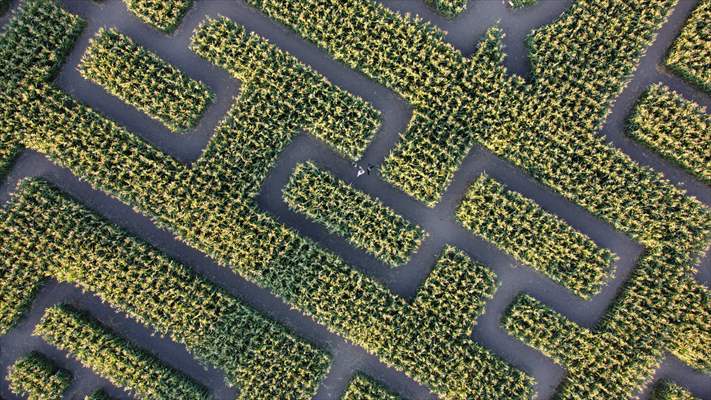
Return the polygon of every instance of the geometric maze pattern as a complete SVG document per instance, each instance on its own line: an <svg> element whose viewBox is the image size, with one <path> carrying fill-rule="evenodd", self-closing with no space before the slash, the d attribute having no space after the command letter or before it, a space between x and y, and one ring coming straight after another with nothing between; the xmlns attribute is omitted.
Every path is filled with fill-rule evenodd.
<svg viewBox="0 0 711 400"><path fill-rule="evenodd" d="M629 398L641 392L647 397L659 378L674 380L654 392L660 398L710 397L711 308L706 253L711 233L711 191L690 175L683 175L693 197L662 176L683 174L659 158L646 159L637 144L611 145L599 133L614 102L629 93L625 86L670 14L678 27L692 7L670 1L577 0L558 18L533 31L529 39L531 74L525 78L507 72L503 47L505 28L490 27L468 57L450 44L447 34L434 25L369 0L246 0L244 4L198 3L185 15L189 2L179 1L171 15L150 1L128 1L131 11L165 33L180 25L175 37L199 65L239 81L238 95L205 85L217 94L194 131L210 131L196 160L172 155L165 140L181 140L156 123L127 127L80 97L63 77L79 62L103 12L126 9L118 0L103 5L27 0L16 6L0 37L0 114L0 166L14 194L0 212L0 326L3 367L38 349L18 370L30 393L64 367L77 375L67 394L125 396L120 389L158 398L436 398L529 398L533 396L579 399ZM280 194L297 162L310 161L361 192L370 194L427 233L410 261L395 270L287 209ZM555 240L508 255L521 241L499 248L460 226L454 211L483 172L522 195L530 216L576 238L567 256L554 258L544 271L527 262L560 250ZM411 119L400 127L388 127L389 115L346 79L325 79L334 69L369 87L384 87L411 108ZM606 261L617 255L614 277L597 277L581 291L565 283L587 280L583 263L565 261L598 245ZM156 113L185 105L178 91L174 96L155 96L143 109ZM147 51L157 66L164 62L173 77L184 67L165 49ZM704 105L709 97L662 73L657 78ZM121 227L124 222L101 211L103 201L141 224L147 230ZM136 42L166 35L136 21L127 24L144 33L126 32ZM298 51L285 51L248 25L271 26L276 40ZM427 2L452 17L464 8L457 2ZM303 62L299 49L324 59L316 70ZM50 183L32 168L51 164ZM357 171L371 162L379 173L359 177ZM129 96L165 88L129 87ZM486 229L508 229L496 219ZM123 98L121 84L108 91ZM55 333L67 328L77 340ZM149 118L132 108L130 118ZM15 390L2 383L3 398ZM69 294L53 300L53 289Z"/></svg>

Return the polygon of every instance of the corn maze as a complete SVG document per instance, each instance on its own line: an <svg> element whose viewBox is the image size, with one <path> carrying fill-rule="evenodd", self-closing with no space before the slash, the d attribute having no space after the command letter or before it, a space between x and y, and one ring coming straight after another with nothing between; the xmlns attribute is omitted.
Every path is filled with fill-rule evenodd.
<svg viewBox="0 0 711 400"><path fill-rule="evenodd" d="M711 183L710 0L508 0L209 0L0 0L0 399L341 399L345 400L446 399L711 399Z"/></svg>

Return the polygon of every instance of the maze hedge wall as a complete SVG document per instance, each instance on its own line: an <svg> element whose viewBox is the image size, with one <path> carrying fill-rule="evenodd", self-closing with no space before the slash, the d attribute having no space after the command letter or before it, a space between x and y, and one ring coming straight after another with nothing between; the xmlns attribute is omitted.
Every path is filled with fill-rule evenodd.
<svg viewBox="0 0 711 400"><path fill-rule="evenodd" d="M140 19L158 29L166 33L172 32L180 23L183 16L192 5L192 0L123 0L127 7Z"/></svg>
<svg viewBox="0 0 711 400"><path fill-rule="evenodd" d="M87 367L112 383L140 398L161 399L190 399L205 400L209 398L204 387L194 382L190 378L167 366L147 352L119 337L91 317L67 306L54 306L46 311L42 319L35 329L34 334L39 336L52 345L66 352Z"/></svg>
<svg viewBox="0 0 711 400"><path fill-rule="evenodd" d="M466 228L490 241L519 260L549 276L555 281L562 284L581 297L590 298L596 293L609 277L614 254L608 250L599 248L593 241L567 224L559 218L542 209L533 201L515 192L509 190L503 185L483 174L473 183L456 212L457 217Z"/></svg>
<svg viewBox="0 0 711 400"><path fill-rule="evenodd" d="M707 93L711 93L711 64L708 60L711 56L711 27L708 22L711 17L711 0L701 0L677 38L669 52L665 62L671 70L690 82L696 85Z"/></svg>
<svg viewBox="0 0 711 400"><path fill-rule="evenodd" d="M344 237L355 246L363 249L393 267L406 263L410 256L419 246L426 234L421 228L411 223L384 205L380 201L354 189L347 183L320 169L312 162L297 165L283 192L285 202L294 210L305 215L310 219L323 224L330 231Z"/></svg>
<svg viewBox="0 0 711 400"><path fill-rule="evenodd" d="M71 374L58 368L49 360L43 355L39 353L32 353L17 361L17 362L9 368L7 378L10 384L10 388L13 393L19 396L24 396L29 400L61 400L63 394L71 384L72 377Z"/></svg>
<svg viewBox="0 0 711 400"><path fill-rule="evenodd" d="M556 397L570 399L627 399L646 387L668 352L702 373L711 372L711 292L693 277L711 236L711 210L651 169L638 164L596 132L676 1L577 0L560 18L535 30L529 38L532 80L509 75L503 65L502 29L490 28L469 58L444 40L445 33L430 24L394 12L371 0L245 0L247 4L321 48L324 52L393 91L412 106L412 118L380 169L383 180L434 210L466 156L475 145L508 162L564 200L573 203L644 246L643 254L602 318L590 327L582 326L527 293L510 303L500 326L513 337L537 349L566 369ZM256 198L280 154L302 130L329 145L339 157L358 162L380 128L380 113L371 105L330 82L312 68L226 17L206 17L194 30L189 49L240 81L240 91L198 159L187 166L58 88L52 79L84 23L50 0L24 1L0 37L0 167L4 172L21 149L29 149L151 219L161 229L278 298L294 309L446 399L529 399L535 394L533 377L472 338L472 329L497 291L498 275L457 247L444 244L413 297L406 297L290 228L259 205ZM10 331L27 311L41 284L48 280L67 282L95 295L115 309L184 345L194 358L225 373L228 383L240 387L239 399L312 398L329 369L330 355L261 315L241 301L140 240L126 234L42 180L26 178L0 216L0 334ZM131 10L166 32L174 28L190 3L181 2L169 10L152 1L127 1ZM594 278L573 293L592 297L603 279ZM526 221L512 218L509 230ZM522 251L539 252L528 243Z"/></svg>
<svg viewBox="0 0 711 400"><path fill-rule="evenodd" d="M658 85L651 86L638 102L629 120L628 132L634 138L640 141L665 157L672 160L696 175L707 184L711 184L711 117L697 104L684 98L663 85Z"/></svg>
<svg viewBox="0 0 711 400"><path fill-rule="evenodd" d="M132 40L114 29L106 30L102 28L92 40L78 67L82 76L100 85L109 92L125 102L145 112L153 118L158 120L175 132L187 130L195 125L205 110L212 97L206 86L201 82L193 80Z"/></svg>

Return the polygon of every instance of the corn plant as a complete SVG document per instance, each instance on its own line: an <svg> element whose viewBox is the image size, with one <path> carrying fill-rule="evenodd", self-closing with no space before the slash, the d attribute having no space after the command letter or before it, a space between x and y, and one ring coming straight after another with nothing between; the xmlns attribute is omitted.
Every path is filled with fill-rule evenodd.
<svg viewBox="0 0 711 400"><path fill-rule="evenodd" d="M8 370L7 378L11 392L18 396L23 396L28 400L62 400L64 392L68 389L73 378L69 372L57 367L43 355L37 352L33 352L15 362Z"/></svg>
<svg viewBox="0 0 711 400"><path fill-rule="evenodd" d="M711 0L701 0L683 27L678 38L674 41L665 61L665 65L678 75L710 94L711 94L711 60L711 27L708 22L711 18Z"/></svg>
<svg viewBox="0 0 711 400"><path fill-rule="evenodd" d="M362 374L356 374L352 379L343 395L341 396L341 400L400 400L400 397L384 388L383 388L381 384L370 378Z"/></svg>
<svg viewBox="0 0 711 400"><path fill-rule="evenodd" d="M114 29L107 30L102 28L91 41L78 67L80 74L84 77L103 87L108 92L159 121L174 132L184 131L195 126L210 102L213 96L202 82L194 80L156 55L137 44L133 40Z"/></svg>
<svg viewBox="0 0 711 400"><path fill-rule="evenodd" d="M657 386L651 396L651 400L699 400L687 390L680 386L670 381L661 381Z"/></svg>
<svg viewBox="0 0 711 400"><path fill-rule="evenodd" d="M353 245L374 255L392 267L406 263L412 252L418 248L426 233L418 226L411 223L378 200L353 188L345 182L320 169L312 161L297 165L289 181L282 191L285 202L292 210L304 214L310 219L324 225L329 231L344 237Z"/></svg>
<svg viewBox="0 0 711 400"><path fill-rule="evenodd" d="M143 21L164 32L169 33L175 30L180 23L184 15L192 5L192 0L123 0L126 5L131 12Z"/></svg>
<svg viewBox="0 0 711 400"><path fill-rule="evenodd" d="M162 363L158 358L115 334L88 315L66 306L55 306L46 310L41 320L34 330L34 335L40 336L51 345L67 353L82 364L113 384L140 398L161 399L192 399L205 400L209 398L206 389L185 375Z"/></svg>
<svg viewBox="0 0 711 400"><path fill-rule="evenodd" d="M629 119L627 131L629 135L643 143L666 158L672 160L698 177L707 184L711 184L711 118L701 106L684 98L667 87L660 84L650 86L638 101Z"/></svg>

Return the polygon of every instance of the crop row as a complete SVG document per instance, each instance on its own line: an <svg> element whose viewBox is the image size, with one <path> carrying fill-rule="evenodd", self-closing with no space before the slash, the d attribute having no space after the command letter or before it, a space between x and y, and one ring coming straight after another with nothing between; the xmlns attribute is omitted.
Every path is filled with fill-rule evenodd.
<svg viewBox="0 0 711 400"><path fill-rule="evenodd" d="M703 322L709 320L708 296L690 276L707 245L711 228L711 210L673 186L658 173L640 166L597 134L615 96L619 94L675 2L671 0L656 1L580 0L555 22L536 30L529 40L533 78L531 83L509 76L501 64L501 31L489 30L473 57L467 58L442 40L441 32L419 21L405 18L373 2L353 0L335 7L320 1L247 0L252 5L328 51L334 57L395 91L414 107L413 118L402 139L381 168L385 179L431 206L436 203L471 146L478 143L518 167L558 193L642 243L646 249L631 277L597 328L596 334L609 337L615 347L602 340L592 344L598 358L570 369L559 389L562 397L579 399L624 398L648 383L664 351L671 351L685 362L702 370L709 367L703 350L711 345L711 329ZM530 334L544 337L551 328L536 323ZM578 352L583 357L594 350L584 347Z"/></svg>
<svg viewBox="0 0 711 400"><path fill-rule="evenodd" d="M116 30L101 28L91 41L77 68L82 76L103 87L105 90L164 124L172 131L179 132L194 127L212 99L212 95L204 84L191 78L159 57Z"/></svg>
<svg viewBox="0 0 711 400"><path fill-rule="evenodd" d="M512 8L516 9L534 5L539 1L537 0L508 0L509 4Z"/></svg>
<svg viewBox="0 0 711 400"><path fill-rule="evenodd" d="M629 119L628 128L629 135L638 140L657 152L688 170L705 182L711 185L711 116L705 113L705 109L694 102L686 99L662 84L651 85L638 101Z"/></svg>
<svg viewBox="0 0 711 400"><path fill-rule="evenodd" d="M40 181L26 181L16 195L4 221L13 225L3 225L4 260L17 267L8 271L1 281L3 287L28 285L27 266L38 265L37 261L17 259L17 249L27 249L34 258L54 260L58 265L47 265L46 275L76 284L83 289L94 293L117 309L187 345L196 357L226 371L231 381L254 390L268 390L278 393L274 386L294 384L283 380L285 375L304 385L312 375L290 364L284 352L303 360L313 356L309 349L292 342L273 347L267 346L279 335L259 326L259 321L231 310L228 298L191 276L184 268L159 257L96 218ZM483 311L483 305L492 295L495 288L493 273L470 260L462 253L450 248L444 252L410 307L386 292L374 293L362 292L373 288L365 282L357 290L362 301L358 305L365 307L374 295L387 302L395 300L395 304L380 303L386 315L377 314L354 305L336 304L349 322L355 316L365 319L369 331L363 333L370 341L359 341L389 360L398 360L397 365L426 382L437 382L436 375L451 370L444 384L462 384L461 393L477 390L497 398L511 391L515 393L526 389L529 382L491 355L479 348L468 338L472 323ZM233 352L246 346L248 354L258 358L247 365L255 370L250 387L245 384L249 371L242 370L236 379L233 371L246 361ZM478 388L469 384L485 376L502 382L494 387ZM330 286L338 297L348 293L347 282L341 282L343 286ZM247 343L260 348L272 348L261 356L251 354ZM300 276L311 275L310 266L319 264L303 263ZM262 368L275 368L275 382ZM403 340L409 344L393 348L389 344ZM457 359L446 356L446 351L456 351ZM112 249L121 249L120 254L110 256ZM323 293L317 284L312 295ZM153 268L131 268L136 264ZM262 398L263 393L251 394L255 398ZM323 258L325 263L332 263L333 259ZM52 252L51 257L38 249ZM378 318L388 319L386 326ZM354 311L363 312L362 316L354 315ZM3 315L13 313L5 308ZM178 280L171 275L183 275ZM40 281L34 276L34 285Z"/></svg>
<svg viewBox="0 0 711 400"><path fill-rule="evenodd" d="M403 370L441 393L457 396L474 393L495 398L507 395L516 397L530 392L529 379L511 368L470 340L456 340L447 347L441 341L443 337L464 338L460 325L470 326L478 314L465 312L473 304L483 301L476 273L453 276L465 281L459 286L450 290L463 293L444 302L434 302L430 305L444 308L448 312L440 312L433 308L420 312L419 303L408 304L371 279L347 266L339 259L279 225L265 214L246 209L231 211L235 204L226 203L223 198L228 193L241 192L233 187L224 189L224 182L239 181L243 178L229 179L230 168L221 167L224 160L237 158L246 171L266 153L271 157L265 165L270 165L276 157L272 151L283 148L283 139L270 130L268 137L260 133L244 137L242 125L229 120L225 134L214 139L206 156L196 163L198 170L191 171L202 179L204 172L213 177L208 188L221 187L216 199L203 200L202 206L211 213L219 209L215 224L200 230L211 235L200 237L182 236L195 247L204 249L221 264L233 266L238 273L273 291L335 332L362 346L389 364ZM269 78L276 67L260 61L260 57L268 59L271 52L255 35L245 35L241 28L225 19L203 23L195 35L193 48L202 56L225 68L238 78L260 88L260 92L245 89L238 100L237 111L258 99L259 107L252 106L242 119L267 128L264 117L272 124L280 118L301 118L301 112L319 112L308 108L290 106L291 116L273 113L262 116L258 112L279 99L274 93L292 93L278 84L284 79L269 79L270 84L263 89L260 79ZM426 332L417 334L430 340L394 347L389 344L415 334L418 330ZM449 281L437 280L436 274L429 277L438 282L434 291L448 292ZM258 184L263 180L265 167L249 174ZM488 375L490 384L482 385L473 376ZM422 312L430 324L416 325ZM458 368L455 378L441 372ZM460 262L457 268L471 268L471 263ZM401 327L403 319L409 321L407 327ZM457 349L455 359L451 355L452 348ZM246 151L243 143L256 150ZM194 193L206 191L195 187ZM289 80L304 80L303 76Z"/></svg>
<svg viewBox="0 0 711 400"><path fill-rule="evenodd" d="M166 33L172 32L180 24L181 20L184 15L192 5L193 0L123 0L129 10L139 18L145 22Z"/></svg>
<svg viewBox="0 0 711 400"><path fill-rule="evenodd" d="M86 396L84 400L115 400L107 394L102 390L98 390L87 396Z"/></svg>
<svg viewBox="0 0 711 400"><path fill-rule="evenodd" d="M12 91L22 80L48 80L52 78L83 26L83 22L76 16L69 14L45 0L28 0L9 22L3 25L0 35L0 91L11 95ZM9 119L6 107L0 107L0 178L4 175L18 152L18 141L12 129L3 123Z"/></svg>
<svg viewBox="0 0 711 400"><path fill-rule="evenodd" d="M187 376L165 365L153 355L122 338L103 326L91 316L66 306L55 306L46 310L40 322L35 328L33 334L41 337L51 345L69 354L84 366L115 385L140 398L161 399L169 400L176 399L208 399L207 390Z"/></svg>
<svg viewBox="0 0 711 400"><path fill-rule="evenodd" d="M469 0L426 0L427 4L433 7L438 11L445 16L450 18L454 17L463 12L466 8L467 4Z"/></svg>
<svg viewBox="0 0 711 400"><path fill-rule="evenodd" d="M356 374L349 384L341 399L342 400L400 400L400 397L384 388L377 382L370 378L362 374Z"/></svg>
<svg viewBox="0 0 711 400"><path fill-rule="evenodd" d="M299 126L314 126L307 115L332 122L328 129L359 122L347 108L329 106L351 96L330 86L319 86L328 102L310 108L306 92L283 90L287 86L272 73L288 66L287 82L309 82L313 72L279 55L281 62L256 63L271 48L222 19L203 25L193 41L216 61L227 51L240 56L223 65L233 73L244 73L248 80L236 103L195 168L186 167L49 85L26 85L22 96L3 98L4 121L22 144L42 153L99 189L106 191L150 217L190 245L249 280L272 291L295 308L446 397L525 398L531 395L531 379L469 339L471 326L493 291L478 266L457 252L445 252L413 302L407 302L330 253L283 226L249 202L278 153ZM700 293L688 278L708 232L709 211L648 170L644 170L593 135L575 129L574 121L585 125L590 112L578 116L546 114L527 123L549 122L553 136L544 130L522 130L499 118L489 119L490 127L506 126L487 140L505 158L508 150L526 160L516 164L649 247L635 272L600 328L625 345L603 352L598 362L569 372L561 390L584 399L600 397L601 388L620 397L645 383L651 375L654 356L668 349L691 365L703 366L704 332ZM445 65L451 48L432 27L411 23L373 3L354 0L334 8L316 2L252 2L280 21L293 21L300 34L319 36L319 32L332 32L318 39L326 47L339 42L343 47L334 47L342 60L355 45L363 45L355 68L385 73L419 107L427 100L440 107L442 121L453 114L440 102L452 83L485 85L493 90L506 75L473 63L472 70L484 74L475 79L445 79L408 72L409 59L419 67ZM607 12L604 27L621 19L621 39L651 31L661 23L656 14L669 3L653 4L641 9L620 7L620 12ZM508 112L518 104L530 105L528 112L549 110L548 102L527 101L525 92L494 108ZM636 47L613 52L602 66L584 57L581 64L602 68L616 63L615 57L636 56ZM477 60L496 64L496 34ZM38 235L30 242L7 249L10 254L21 254L44 236ZM625 360L624 372L602 366L609 360ZM641 26L635 25L629 10L648 12ZM614 174L589 166L593 157ZM481 92L482 101L500 102L499 98ZM598 21L594 18L580 18L583 28ZM39 223L27 223L19 232L30 232ZM393 57L414 47L421 48L405 57ZM586 12L600 13L588 3L583 2ZM558 147L562 138L570 141L570 148ZM521 149L507 148L508 143L522 143ZM227 344L230 335L213 335ZM475 108L483 103L477 101L461 105ZM561 172L560 181L554 181L552 171ZM587 38L575 46L586 49ZM257 80L265 75L273 85ZM421 76L433 78L428 86ZM453 58L470 66L461 56ZM621 374L635 379L617 379Z"/></svg>
<svg viewBox="0 0 711 400"><path fill-rule="evenodd" d="M706 349L711 343L711 297L707 288L695 281L687 269L690 258L674 254L675 250L669 246L651 249L642 258L623 292L602 321L591 330L580 326L529 296L520 297L511 307L501 323L509 333L542 352L566 368L569 377L559 389L561 398L581 399L588 398L604 398L613 393L623 398L631 397L638 388L644 387L661 364L666 351L670 351L684 362L701 371L711 371Z"/></svg>
<svg viewBox="0 0 711 400"><path fill-rule="evenodd" d="M608 250L597 246L592 240L569 225L565 221L543 209L533 201L516 192L510 190L484 173L472 184L456 212L456 216L464 227L483 237L511 255L519 261L528 265L568 288L579 296L588 299L597 293L611 273L614 254Z"/></svg>
<svg viewBox="0 0 711 400"><path fill-rule="evenodd" d="M182 344L200 361L224 371L230 384L239 386L245 398L306 398L311 396L328 366L328 356L234 298L148 245L129 236L69 199L43 181L27 180L22 182L7 212L0 213L0 251L3 261L0 279L2 332L6 331L24 313L39 284L49 278L71 283L96 295L114 308ZM51 339L68 348L72 343L62 343L60 337ZM51 338L51 328L39 332ZM93 365L101 371L102 365L82 360ZM70 341L78 345L81 338L75 337Z"/></svg>
<svg viewBox="0 0 711 400"><path fill-rule="evenodd" d="M598 349L595 334L589 330L579 326L551 309L529 295L521 295L510 305L508 311L502 320L502 325L509 333L541 351L558 364L566 368L572 368L584 361L580 358L587 357L603 356L596 353ZM544 332L536 331L537 326L544 326L548 329ZM589 379L596 379L592 375ZM535 335L530 333L535 331Z"/></svg>
<svg viewBox="0 0 711 400"><path fill-rule="evenodd" d="M320 169L312 162L297 164L289 181L283 190L284 200L291 209L305 215L310 219L322 224L330 231L346 238L351 244L372 254L391 266L396 266L406 263L413 251L417 249L427 233L418 226L414 225L385 205L381 201L353 188L347 183Z"/></svg>
<svg viewBox="0 0 711 400"><path fill-rule="evenodd" d="M678 385L670 381L661 381L657 386L652 394L651 399L654 400L699 400L695 397L689 391Z"/></svg>
<svg viewBox="0 0 711 400"><path fill-rule="evenodd" d="M525 84L520 79L509 78L501 62L501 31L489 30L474 55L468 59L441 39L441 33L418 21L407 19L371 1L354 1L336 9L315 0L288 2L277 0L249 0L250 4L329 51L331 55L394 90L415 107L410 127L389 158L400 159L398 166L383 164L385 179L399 186L398 170L408 175L407 179L422 189L404 190L429 204L434 204L468 150L476 142L521 168L562 195L643 242L655 242L662 238L699 242L700 235L689 236L685 231L700 232L706 216L703 206L676 189L658 173L640 166L620 151L609 146L596 132L614 96L619 93L657 29L664 21L674 1L630 3L612 0L578 1L554 23L537 30L531 38L534 84ZM437 169L428 166L438 160L447 161Z"/></svg>
<svg viewBox="0 0 711 400"><path fill-rule="evenodd" d="M711 95L711 64L709 60L711 56L711 27L708 23L711 19L711 0L701 0L683 27L678 38L674 41L665 61L665 65L674 72L695 85Z"/></svg>
<svg viewBox="0 0 711 400"><path fill-rule="evenodd" d="M69 387L72 380L72 376L69 372L57 367L43 355L39 353L34 352L18 360L9 368L7 378L11 391L18 396L23 396L29 400L61 400L63 394Z"/></svg>

